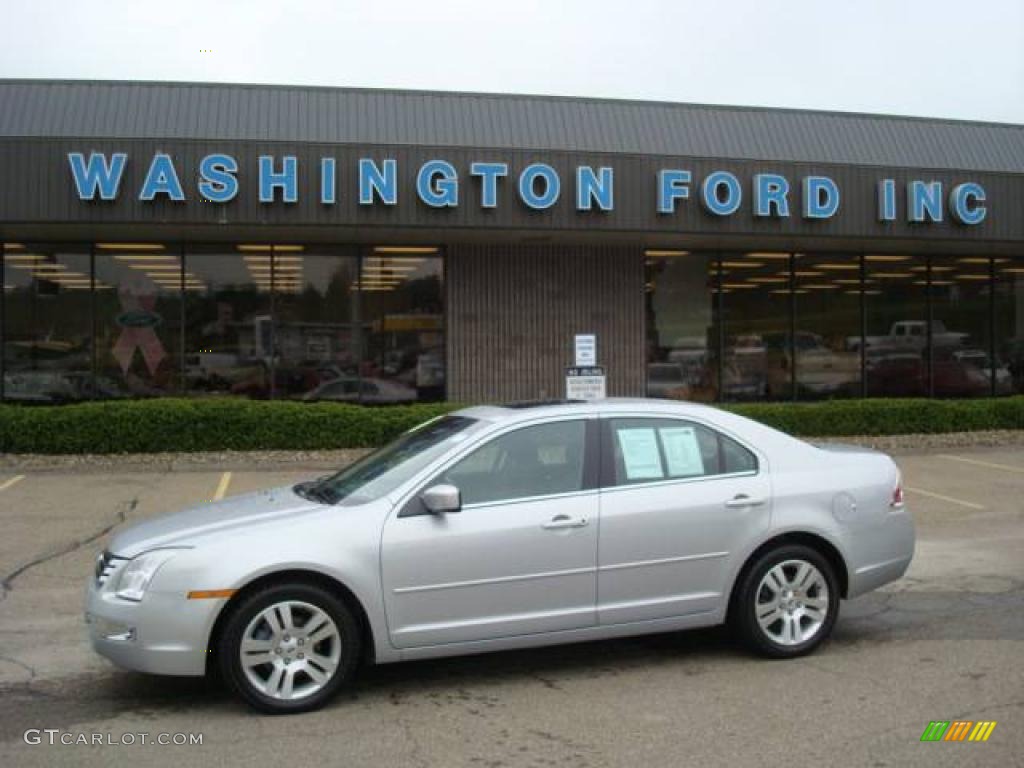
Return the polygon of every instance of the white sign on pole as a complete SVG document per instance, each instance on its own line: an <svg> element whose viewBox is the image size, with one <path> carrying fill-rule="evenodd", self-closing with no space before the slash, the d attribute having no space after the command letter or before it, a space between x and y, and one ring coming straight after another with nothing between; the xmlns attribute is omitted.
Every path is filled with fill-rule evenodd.
<svg viewBox="0 0 1024 768"><path fill-rule="evenodd" d="M596 345L596 334L576 334L574 346L575 352L575 366L593 366L597 365Z"/></svg>
<svg viewBox="0 0 1024 768"><path fill-rule="evenodd" d="M580 367L568 368L566 372L566 398L570 400L594 400L606 398L606 376L603 368L594 366L595 367Z"/></svg>

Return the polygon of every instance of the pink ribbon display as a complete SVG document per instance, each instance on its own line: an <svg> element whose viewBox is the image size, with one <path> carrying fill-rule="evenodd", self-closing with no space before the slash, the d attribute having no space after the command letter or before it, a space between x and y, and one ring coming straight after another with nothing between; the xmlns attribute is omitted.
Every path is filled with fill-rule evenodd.
<svg viewBox="0 0 1024 768"><path fill-rule="evenodd" d="M147 317L159 319L154 311L156 296L142 288L122 285L118 292L123 312L118 318L118 323L122 328L121 334L111 350L113 356L119 363L124 374L128 373L136 348L140 351L150 375L154 376L161 361L167 356L165 350L152 325L128 325L121 321L124 316L134 314L140 318Z"/></svg>

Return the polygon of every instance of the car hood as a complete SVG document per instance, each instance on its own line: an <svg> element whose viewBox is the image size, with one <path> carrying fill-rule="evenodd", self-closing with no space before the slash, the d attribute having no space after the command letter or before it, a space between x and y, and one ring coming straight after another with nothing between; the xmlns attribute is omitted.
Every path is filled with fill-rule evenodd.
<svg viewBox="0 0 1024 768"><path fill-rule="evenodd" d="M161 516L132 525L115 535L107 549L116 556L130 558L150 549L171 546L190 546L200 537L213 533L229 532L243 527L271 522L305 512L323 509L324 505L299 497L289 485L228 498L222 501L201 504L178 512Z"/></svg>

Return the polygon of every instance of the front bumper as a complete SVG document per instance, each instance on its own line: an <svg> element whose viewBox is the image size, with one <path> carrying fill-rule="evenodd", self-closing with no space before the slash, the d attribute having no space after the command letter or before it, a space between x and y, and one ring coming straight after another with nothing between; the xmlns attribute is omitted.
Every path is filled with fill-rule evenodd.
<svg viewBox="0 0 1024 768"><path fill-rule="evenodd" d="M153 674L184 676L201 676L205 674L208 654L208 639L216 617L225 599L188 600L183 592L148 591L140 603L117 598L112 589L91 583L86 596L85 618L92 646L100 654L122 668Z"/></svg>

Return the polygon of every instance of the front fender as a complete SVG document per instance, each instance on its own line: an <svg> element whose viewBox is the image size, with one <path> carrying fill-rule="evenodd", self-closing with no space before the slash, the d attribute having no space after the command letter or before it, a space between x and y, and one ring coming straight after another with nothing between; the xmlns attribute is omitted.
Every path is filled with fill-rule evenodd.
<svg viewBox="0 0 1024 768"><path fill-rule="evenodd" d="M154 578L149 591L187 601L189 592L227 590L236 592L261 579L286 571L302 571L317 574L338 583L348 590L359 603L368 620L377 658L388 657L387 636L380 582L379 551L379 527L382 516L364 508L358 508L363 514L354 525L352 511L332 508L319 515L295 520L293 525L238 532L230 537L215 537L202 541L164 564ZM218 603L217 609L209 613L203 630L209 638L217 621L231 600L224 597L213 597Z"/></svg>

